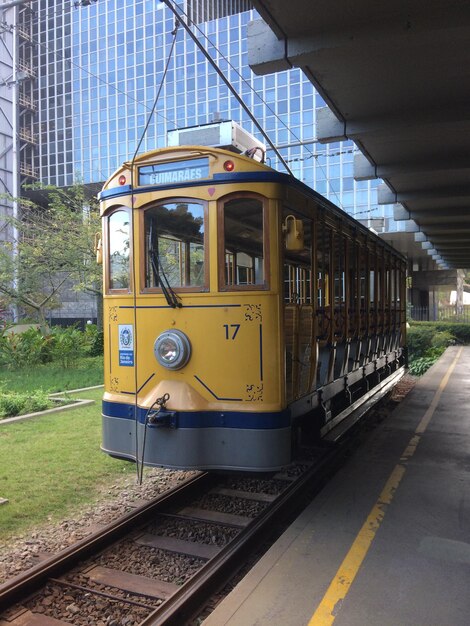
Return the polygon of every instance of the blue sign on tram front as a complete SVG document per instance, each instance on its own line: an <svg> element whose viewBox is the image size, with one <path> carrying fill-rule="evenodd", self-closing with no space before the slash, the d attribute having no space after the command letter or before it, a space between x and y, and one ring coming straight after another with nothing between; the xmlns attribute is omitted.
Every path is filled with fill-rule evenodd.
<svg viewBox="0 0 470 626"><path fill-rule="evenodd" d="M206 157L202 158L168 163L161 163L139 167L139 185L163 185L185 183L202 179L208 178L209 174L209 159Z"/></svg>
<svg viewBox="0 0 470 626"><path fill-rule="evenodd" d="M133 324L120 324L118 329L119 335L119 366L134 366L134 339Z"/></svg>

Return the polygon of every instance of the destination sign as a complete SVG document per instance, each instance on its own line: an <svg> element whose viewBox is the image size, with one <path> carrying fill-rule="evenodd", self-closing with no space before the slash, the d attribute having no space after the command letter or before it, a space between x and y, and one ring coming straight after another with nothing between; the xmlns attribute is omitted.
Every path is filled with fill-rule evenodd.
<svg viewBox="0 0 470 626"><path fill-rule="evenodd" d="M160 163L152 165L148 165L138 168L138 185L163 185L183 183L204 179L209 177L209 161L208 157L200 158L183 161L167 163Z"/></svg>

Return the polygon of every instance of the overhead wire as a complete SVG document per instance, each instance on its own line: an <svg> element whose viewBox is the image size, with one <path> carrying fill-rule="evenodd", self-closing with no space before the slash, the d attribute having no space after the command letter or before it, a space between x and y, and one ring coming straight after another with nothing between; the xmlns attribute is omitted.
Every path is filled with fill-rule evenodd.
<svg viewBox="0 0 470 626"><path fill-rule="evenodd" d="M104 79L100 76L92 72L76 62L57 51L51 49L47 43L44 43L30 36L29 41L34 44L44 49L49 53L82 72L95 79L102 84L112 89L117 93L123 95L127 98L148 111L152 109L145 104L145 103L137 99L127 92L121 89L114 84ZM161 113L157 114L168 123L174 125L176 128L176 122L170 119ZM17 29L18 25L9 25L13 29Z"/></svg>
<svg viewBox="0 0 470 626"><path fill-rule="evenodd" d="M236 90L220 69L215 61L194 34L189 27L181 17L177 10L176 5L169 0L162 0L184 27L187 33L212 66L220 78L221 78L237 101L250 118L264 138L275 152L277 156L289 174L293 175L288 165L273 143L268 135Z"/></svg>
<svg viewBox="0 0 470 626"><path fill-rule="evenodd" d="M167 0L161 0L180 20L182 15L214 49L217 53L238 76L241 80L256 96L270 112L288 131L297 141L301 141L295 133L269 105L252 85L238 70L222 52L219 48L189 16L187 12L178 6L181 15L177 14L176 10L171 7L176 3L171 3ZM108 81L58 52L50 49L49 45L31 38L33 43L44 48L49 52L108 87L145 109L150 110L147 105ZM234 89L231 91L276 154L288 172L293 175L287 163L304 161L310 158L318 159L318 155L311 153L310 157L286 159L279 153L283 146L276 146L265 133L262 127ZM222 79L230 89L230 84L226 79L215 61L188 29L188 33L212 65ZM51 15L65 15L73 9L80 10L90 9L94 6L98 7L98 2L86 7L76 7L72 5ZM156 114L174 127L178 127L174 120L170 121L163 113ZM328 176L322 164L317 159L317 165L324 172L326 182L331 186ZM339 205L342 206L341 199L335 190L331 189L337 200ZM33 11L36 15L44 11L46 16L50 18L50 12L46 12L46 8L38 11ZM308 147L302 142L306 150L309 151ZM107 177L101 172L102 177ZM184 26L184 20L181 20Z"/></svg>
<svg viewBox="0 0 470 626"><path fill-rule="evenodd" d="M118 94L125 96L128 100L132 101L137 105L148 111L152 110L145 103L137 99L127 92L122 90L116 85L107 81L100 76L92 72L76 62L62 54L56 50L51 49L50 44L41 42L33 37L29 37L29 41L35 45L44 49L50 54L80 71L95 79L100 83L115 91ZM167 116L162 113L156 113L169 125L171 125L176 128L176 124L175 120L170 120ZM106 180L108 173L104 173L101 169L99 170L102 180ZM13 30L18 29L18 25L14 24L7 24ZM60 14L64 15L65 11Z"/></svg>
<svg viewBox="0 0 470 626"><path fill-rule="evenodd" d="M200 35L206 39L210 44L224 60L227 64L239 77L244 84L255 94L271 113L288 131L297 141L301 142L300 138L293 131L269 105L243 76L232 64L229 59L225 56L217 46L191 18L187 12L182 7L178 6L179 11L184 15L188 22L191 22L193 28L198 31ZM317 161L319 167L325 175L325 179L330 186L332 192L336 198L340 207L342 208L341 200L338 194L332 187L326 172L322 164ZM286 166L287 163L295 161L281 158L281 162ZM162 2L172 10L170 6L170 0L162 0ZM278 146L273 149L277 155L282 146ZM316 155L312 153L310 158L318 159ZM289 168L287 168L290 174L293 175ZM316 140L312 140L312 143L316 143ZM177 5L174 1L172 4Z"/></svg>
<svg viewBox="0 0 470 626"><path fill-rule="evenodd" d="M175 22L175 27L171 34L173 37L162 77L151 109L146 123L143 129L138 143L130 164L131 202L131 217L132 263L134 326L134 413L135 439L135 454L137 478L137 482L142 482L144 460L147 423L147 419L145 419L144 428L144 435L142 447L142 454L139 460L139 437L138 430L139 426L138 393L138 362L137 311L137 278L135 244L135 230L134 207L135 202L134 185L134 164L146 133L149 127L152 118L155 112L168 71L175 47L179 24ZM174 304L173 308L179 307L180 303L178 297L169 285L161 284L162 290L169 305L171 300ZM168 296L168 292L172 293L172 297Z"/></svg>
<svg viewBox="0 0 470 626"><path fill-rule="evenodd" d="M187 20L191 22L193 27L216 51L219 56L225 61L232 71L234 71L245 85L256 95L261 102L279 122L281 124L286 128L297 141L301 141L299 137L292 130L258 92L253 86L239 71L231 62L229 58L225 55L224 55L220 49L204 31L190 18L188 13L182 8L178 7Z"/></svg>
<svg viewBox="0 0 470 626"><path fill-rule="evenodd" d="M179 17L184 25L184 21L180 16L184 16L191 25L214 49L220 57L224 59L230 69L236 73L244 84L248 87L278 121L311 154L306 157L296 157L289 159L282 156L280 152L284 146L275 146L271 141L267 140L273 150L277 154L279 159L290 174L292 173L288 164L315 159L318 167L323 172L326 181L340 206L343 206L338 193L331 187L331 183L323 164L317 160L322 154L316 154L309 149L307 144L311 142L302 142L294 132L263 98L253 86L239 71L221 51L220 49L212 40L195 22L191 20L187 12L178 6L180 13ZM45 49L50 53L109 88L122 95L148 112L149 108L144 101L139 100L120 88L87 69L80 64L57 51L51 49L50 45L32 38L31 42ZM238 102L245 110L262 134L266 138L261 126L244 102ZM59 11L53 12L51 16L64 15L72 12L73 4ZM159 111L157 115L175 128L178 124ZM220 71L216 62L204 48L204 53L216 71ZM50 17L50 11L43 9L36 11L31 9L34 14L38 15L44 12L44 16ZM84 11L96 6L98 11L98 2L88 7L75 7L75 10ZM176 16L177 12L169 4L176 5L167 0L163 2ZM201 46L196 38L192 37L195 44ZM324 152L325 156L332 156L332 153ZM106 178L106 174L101 172L102 178ZM311 144L316 143L316 139L312 139ZM238 94L234 93L235 97L239 98ZM342 151L346 154L351 151ZM14 29L17 25L11 25ZM221 79L225 80L223 74ZM228 86L229 82L225 81Z"/></svg>

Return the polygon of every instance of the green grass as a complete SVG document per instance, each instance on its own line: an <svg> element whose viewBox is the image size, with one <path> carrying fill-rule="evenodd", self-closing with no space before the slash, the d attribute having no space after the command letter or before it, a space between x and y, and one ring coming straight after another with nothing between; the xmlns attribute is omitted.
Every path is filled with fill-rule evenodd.
<svg viewBox="0 0 470 626"><path fill-rule="evenodd" d="M50 363L36 366L29 369L14 370L0 369L0 390L17 391L21 392L41 389L50 393L63 391L69 389L74 389L103 384L103 357L87 357L79 360L76 367L66 369L56 363Z"/></svg>
<svg viewBox="0 0 470 626"><path fill-rule="evenodd" d="M102 487L116 480L118 476L128 475L135 472L134 464L114 459L100 451L101 431L101 412L100 401L103 393L102 388L79 393L78 397L98 400L94 405L50 415L35 418L14 424L0 424L0 497L7 498L10 502L0 506L0 543L15 535L23 533L42 524L62 519L79 510L81 506L97 500ZM68 378L71 387L80 388L82 383Z"/></svg>

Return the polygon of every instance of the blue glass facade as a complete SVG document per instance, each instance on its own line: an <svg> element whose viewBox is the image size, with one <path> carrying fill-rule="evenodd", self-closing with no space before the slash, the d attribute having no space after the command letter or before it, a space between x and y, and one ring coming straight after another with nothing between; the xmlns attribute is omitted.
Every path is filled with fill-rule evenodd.
<svg viewBox="0 0 470 626"><path fill-rule="evenodd" d="M40 16L37 36L40 42L39 113L42 138L38 159L42 180L62 186L78 181L96 183L104 181L122 162L130 159L136 149L160 86L161 91L154 115L140 148L141 152L166 145L167 130L212 122L215 117L235 120L248 131L262 139L255 126L182 27L178 29L175 46L165 81L161 85L163 73L172 44L175 21L173 15L163 3L152 0L99 0L91 5L76 8L59 0L37 1ZM273 141L297 177L361 220L366 221L378 231L394 225L391 207L377 207L377 182L358 182L353 180L353 159L355 148L351 141L325 145L316 144L316 109L326 105L299 69L261 77L254 76L247 63L246 25L257 16L253 9L199 24L194 31ZM268 150L271 166L282 169L273 152ZM191 2L179 2L183 10L191 10Z"/></svg>

